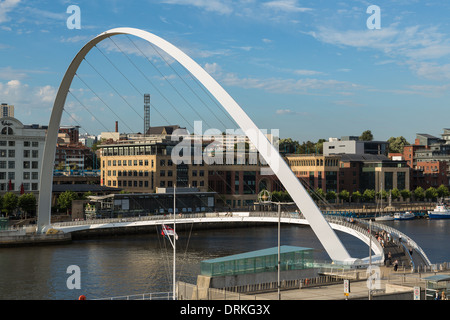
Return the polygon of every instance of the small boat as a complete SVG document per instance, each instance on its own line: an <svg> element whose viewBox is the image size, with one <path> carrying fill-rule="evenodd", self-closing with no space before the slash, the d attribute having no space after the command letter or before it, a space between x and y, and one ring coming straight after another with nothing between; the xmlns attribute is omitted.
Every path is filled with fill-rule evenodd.
<svg viewBox="0 0 450 320"><path fill-rule="evenodd" d="M379 216L375 217L375 221L393 221L394 219L395 218L391 215L387 214L388 215Z"/></svg>
<svg viewBox="0 0 450 320"><path fill-rule="evenodd" d="M450 217L450 209L444 204L439 202L433 211L428 211L428 217L431 219L449 219Z"/></svg>
<svg viewBox="0 0 450 320"><path fill-rule="evenodd" d="M411 212L399 212L394 214L394 220L411 220L415 218L415 214Z"/></svg>

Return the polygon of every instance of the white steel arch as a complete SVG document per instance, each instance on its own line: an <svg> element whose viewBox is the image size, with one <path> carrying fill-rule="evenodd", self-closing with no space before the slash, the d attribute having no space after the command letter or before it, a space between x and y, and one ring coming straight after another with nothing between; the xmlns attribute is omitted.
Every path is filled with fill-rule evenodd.
<svg viewBox="0 0 450 320"><path fill-rule="evenodd" d="M43 232L46 226L50 226L53 166L56 148L57 136L63 110L68 91L78 68L84 58L95 45L107 38L117 35L123 34L136 36L149 42L163 50L188 70L217 100L233 118L254 145L284 186L308 221L314 232L332 260L349 263L356 261L349 254L316 205L298 179L274 147L238 104L234 100L209 74L187 55L169 42L151 33L136 28L116 28L102 33L91 40L81 49L72 61L64 76L57 93L54 104L49 124L42 163L40 185L38 216L38 231Z"/></svg>

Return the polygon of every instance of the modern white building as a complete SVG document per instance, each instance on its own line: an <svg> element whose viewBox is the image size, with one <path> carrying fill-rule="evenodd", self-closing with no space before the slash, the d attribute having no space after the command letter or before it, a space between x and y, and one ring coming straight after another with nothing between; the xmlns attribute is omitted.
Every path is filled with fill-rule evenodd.
<svg viewBox="0 0 450 320"><path fill-rule="evenodd" d="M18 119L11 117L2 117L0 120L0 194L9 191L20 192L23 186L23 192L38 192L41 166L46 134L46 127L35 125L23 125Z"/></svg>
<svg viewBox="0 0 450 320"><path fill-rule="evenodd" d="M342 137L341 139L333 138L329 138L329 141L323 143L323 154L326 156L332 155L347 154L355 154L360 155L364 154L383 155L387 155L389 143L384 141L362 141L357 137L352 136L348 137Z"/></svg>

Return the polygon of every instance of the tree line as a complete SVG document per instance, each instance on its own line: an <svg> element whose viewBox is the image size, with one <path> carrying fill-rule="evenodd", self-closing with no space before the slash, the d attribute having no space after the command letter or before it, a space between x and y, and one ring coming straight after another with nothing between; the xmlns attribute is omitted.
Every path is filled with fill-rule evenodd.
<svg viewBox="0 0 450 320"><path fill-rule="evenodd" d="M36 215L36 209L37 201L35 195L32 193L25 193L19 196L12 192L8 192L1 196L0 197L0 209L3 215L7 217L12 215L17 209L21 209L21 218L25 218Z"/></svg>
<svg viewBox="0 0 450 320"><path fill-rule="evenodd" d="M327 140L323 139L320 139L316 142L309 141L303 142L301 145L298 140L294 140L291 138L279 139L279 152L282 154L323 154L323 143ZM411 144L402 136L398 137L390 137L387 141L389 145L389 153L403 153L403 147ZM371 130L366 130L358 137L360 141L373 141L374 138Z"/></svg>
<svg viewBox="0 0 450 320"><path fill-rule="evenodd" d="M388 200L390 196L392 200L402 199L405 201L408 199L413 199L417 201L432 200L436 201L438 199L450 196L450 192L447 186L442 185L437 188L431 187L426 189L419 187L412 191L406 189L402 190L395 188L389 191L384 190L377 192L372 189L367 189L362 192L356 191L351 193L347 190L343 190L338 193L334 191L323 192L323 189L319 188L313 191L308 191L310 195L315 201L324 200L324 199L331 202L338 200L345 202L372 202L379 199ZM287 191L276 191L272 193L272 201L277 202L292 202L292 199Z"/></svg>

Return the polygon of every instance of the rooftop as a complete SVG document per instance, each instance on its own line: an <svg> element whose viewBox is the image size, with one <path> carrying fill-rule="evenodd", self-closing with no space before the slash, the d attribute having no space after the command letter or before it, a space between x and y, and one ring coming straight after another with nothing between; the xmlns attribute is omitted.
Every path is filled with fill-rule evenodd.
<svg viewBox="0 0 450 320"><path fill-rule="evenodd" d="M229 261L244 259L254 258L263 256L274 255L278 253L278 247L264 249L232 255L203 261L205 263L213 263ZM280 246L280 254L303 251L307 251L314 250L311 248L300 247L294 246Z"/></svg>

